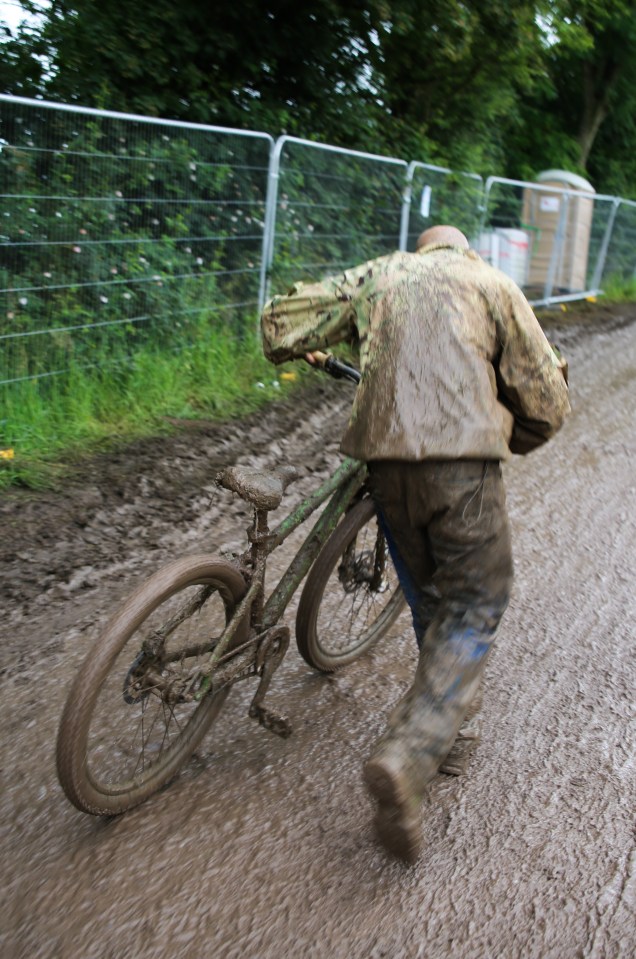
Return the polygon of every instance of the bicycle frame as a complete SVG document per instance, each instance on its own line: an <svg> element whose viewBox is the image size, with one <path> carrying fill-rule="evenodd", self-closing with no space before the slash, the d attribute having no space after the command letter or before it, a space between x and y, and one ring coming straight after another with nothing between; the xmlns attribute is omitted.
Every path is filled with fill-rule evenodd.
<svg viewBox="0 0 636 959"><path fill-rule="evenodd" d="M265 702L271 681L289 649L291 629L282 619L295 591L300 592L295 634L299 653L309 666L327 672L357 658L385 633L400 612L402 597L394 581L389 592L388 550L368 490L366 464L345 458L337 470L294 507L285 511L281 496L298 471L282 466L271 474L236 465L219 473L218 484L241 495L254 508L246 549L233 556L202 554L182 557L165 566L142 584L110 619L92 653L86 657L67 698L57 740L57 773L67 797L78 809L97 815L116 815L137 804L170 780L193 752L217 716L234 684L257 676L247 715L271 732L285 739L293 731L289 719ZM294 533L287 545L290 561L272 590L266 575L268 557ZM270 510L288 514L270 530ZM334 635L336 652L330 653L330 634ZM332 619L328 599L336 596Z"/></svg>
<svg viewBox="0 0 636 959"><path fill-rule="evenodd" d="M267 550L267 555L280 544L318 508L333 493L332 498L276 587L272 592L264 610L262 627L267 629L278 622L294 593L353 498L362 486L367 476L366 464L347 458L332 476L294 510L272 533L272 546Z"/></svg>
<svg viewBox="0 0 636 959"><path fill-rule="evenodd" d="M253 646L255 640L277 624L296 590L349 505L364 484L367 474L366 464L347 457L336 472L306 499L302 502L271 533L267 526L267 510L255 510L255 521L247 533L252 544L249 560L250 569L248 590L233 614L222 636L200 671L203 677L196 699L202 698L212 686L212 672L224 656L245 617L249 614L252 634L246 645ZM330 497L331 499L286 570L265 604L264 599L264 582L268 556L277 548ZM245 665L251 662L252 650Z"/></svg>

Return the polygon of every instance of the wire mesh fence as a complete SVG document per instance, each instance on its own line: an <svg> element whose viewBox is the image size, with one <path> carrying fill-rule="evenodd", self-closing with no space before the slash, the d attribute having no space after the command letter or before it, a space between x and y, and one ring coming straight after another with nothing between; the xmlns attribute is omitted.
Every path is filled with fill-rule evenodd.
<svg viewBox="0 0 636 959"><path fill-rule="evenodd" d="M618 200L611 232L608 238L606 259L603 265L603 276L616 278L623 281L636 280L636 202L625 200Z"/></svg>
<svg viewBox="0 0 636 959"><path fill-rule="evenodd" d="M636 203L553 182L552 172L531 183L460 173L418 161L372 155L285 136L275 141L268 134L146 118L0 95L0 432L0 441L11 440L11 411L30 403L46 406L52 390L63 391L80 371L107 377L149 355L194 349L220 327L238 337L252 329L268 292L281 292L297 279L314 279L397 249L413 251L418 233L435 223L448 222L462 228L482 257L512 276L535 306L596 294L609 278L635 278Z"/></svg>
<svg viewBox="0 0 636 959"><path fill-rule="evenodd" d="M491 176L486 182L481 227L474 245L479 253L491 264L503 270L515 280L535 306L596 295L603 276L607 274L608 264L606 254L615 219L616 198L597 194L592 190L566 189L555 186L556 176L546 182L529 183Z"/></svg>
<svg viewBox="0 0 636 959"><path fill-rule="evenodd" d="M396 249L400 240L400 220L406 161L361 153L283 136L277 143L273 156L268 226L268 291L280 292L297 280L318 278Z"/></svg>
<svg viewBox="0 0 636 959"><path fill-rule="evenodd" d="M449 169L414 161L409 164L407 175L407 184L403 206L401 248L414 252L417 239L421 232L436 224L445 223L453 224L468 237L473 237L477 234L481 218L483 195L483 180L478 174L466 173L457 173Z"/></svg>
<svg viewBox="0 0 636 959"><path fill-rule="evenodd" d="M0 232L0 314L4 319L0 336L0 385L61 376L79 368L114 366L153 346L178 349L196 340L215 314L239 331L246 314L257 310L262 280L262 255L267 176L272 140L266 135L142 119L13 100L1 103L0 166L2 209Z"/></svg>

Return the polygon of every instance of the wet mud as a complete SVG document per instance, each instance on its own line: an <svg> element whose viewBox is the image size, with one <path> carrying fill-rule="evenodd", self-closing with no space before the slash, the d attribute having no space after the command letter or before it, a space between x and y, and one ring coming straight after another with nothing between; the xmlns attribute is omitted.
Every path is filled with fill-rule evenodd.
<svg viewBox="0 0 636 959"><path fill-rule="evenodd" d="M353 387L327 381L243 423L201 426L95 458L53 493L7 495L0 504L2 745L0 955L10 957L320 957L461 957L467 959L495 956L552 959L634 957L636 939L636 745L634 629L636 614L636 306L554 314L543 321L569 359L573 413L556 439L526 459L516 458L504 467L515 557L516 584L486 671L481 742L463 778L437 776L423 810L425 851L411 870L387 858L375 842L360 770L390 708L407 686L417 661L412 631L405 613L373 653L331 678L314 674L292 646L267 698L293 721L294 736L281 741L246 717L254 684L236 687L192 762L168 788L125 816L109 820L84 816L69 805L56 781L53 757L56 731L68 686L103 621L130 590L168 559L242 541L250 511L237 497L213 485L215 470L231 463L258 468L293 462L302 474L285 494L280 516L334 469ZM290 553L275 557L271 577L285 568Z"/></svg>

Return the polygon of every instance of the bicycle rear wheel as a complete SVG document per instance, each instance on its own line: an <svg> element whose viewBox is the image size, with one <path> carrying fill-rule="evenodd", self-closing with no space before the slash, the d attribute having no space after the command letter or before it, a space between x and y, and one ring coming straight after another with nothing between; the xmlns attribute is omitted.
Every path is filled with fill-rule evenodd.
<svg viewBox="0 0 636 959"><path fill-rule="evenodd" d="M107 625L79 671L69 693L58 732L57 765L59 780L69 800L80 810L97 815L117 815L142 802L172 778L191 755L222 708L229 690L221 690L198 701L193 698L201 675L196 671L218 640L246 589L242 575L231 563L208 556L185 557L162 568L131 595ZM241 625L233 645L245 640L249 628L247 618Z"/></svg>
<svg viewBox="0 0 636 959"><path fill-rule="evenodd" d="M369 498L355 504L346 514L325 545L311 569L302 592L296 620L296 636L299 652L308 664L322 672L331 672L353 661L372 647L386 632L402 610L405 601L388 550L385 538L378 524L374 504Z"/></svg>

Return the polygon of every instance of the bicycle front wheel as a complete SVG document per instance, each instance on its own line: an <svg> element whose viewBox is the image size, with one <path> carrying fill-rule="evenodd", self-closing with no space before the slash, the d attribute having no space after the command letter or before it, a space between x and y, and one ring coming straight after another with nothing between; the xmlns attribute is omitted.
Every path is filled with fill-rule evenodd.
<svg viewBox="0 0 636 959"><path fill-rule="evenodd" d="M57 743L57 767L59 780L69 800L81 811L97 815L117 815L144 801L176 774L193 752L220 711L229 690L194 698L202 676L197 670L218 640L247 587L239 571L229 562L207 556L185 557L164 567L143 584L114 615L83 664L71 688L61 720ZM234 641L235 646L247 637L248 628L247 616Z"/></svg>
<svg viewBox="0 0 636 959"><path fill-rule="evenodd" d="M390 557L384 535L378 524L373 500L365 499L355 504L345 515L328 540L309 573L300 599L296 622L296 638L299 651L307 663L318 670L329 673L353 661L372 647L387 631L402 610L405 601Z"/></svg>

